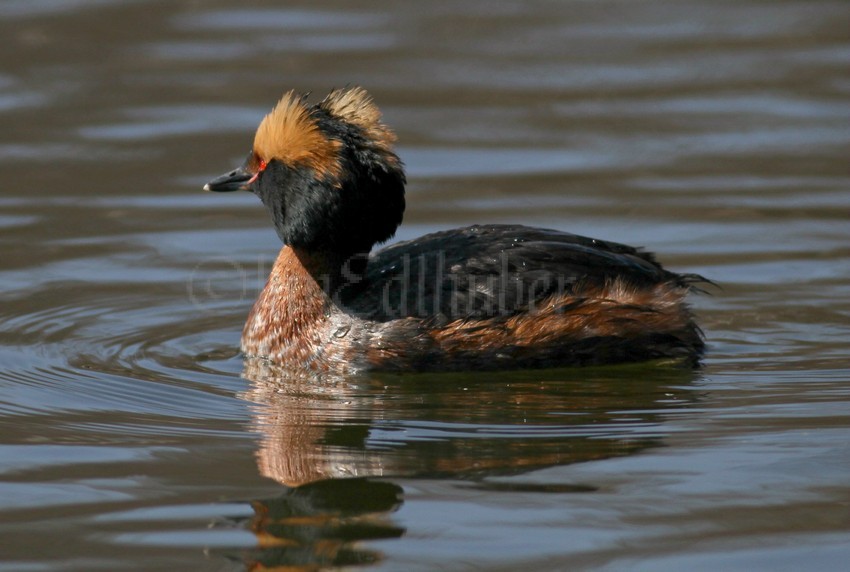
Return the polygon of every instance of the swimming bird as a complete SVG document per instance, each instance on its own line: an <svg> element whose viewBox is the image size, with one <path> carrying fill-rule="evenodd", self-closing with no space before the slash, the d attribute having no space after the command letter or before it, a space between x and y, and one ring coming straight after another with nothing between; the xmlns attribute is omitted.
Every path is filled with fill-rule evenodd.
<svg viewBox="0 0 850 572"><path fill-rule="evenodd" d="M696 365L704 351L703 337L684 298L703 278L665 270L649 252L625 245L552 230L517 225L485 224L434 233L392 245L370 254L373 247L393 237L404 216L406 179L403 164L393 149L396 139L370 95L359 86L335 90L315 105L296 92L287 92L260 124L245 162L236 169L207 183L205 191L251 191L265 204L283 246L242 330L242 353L298 371L348 373L372 370L477 370L608 364L663 359Z"/></svg>

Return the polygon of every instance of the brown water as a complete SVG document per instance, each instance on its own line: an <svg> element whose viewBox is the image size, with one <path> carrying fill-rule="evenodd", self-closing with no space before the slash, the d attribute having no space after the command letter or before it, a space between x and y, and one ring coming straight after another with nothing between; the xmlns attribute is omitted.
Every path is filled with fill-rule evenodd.
<svg viewBox="0 0 850 572"><path fill-rule="evenodd" d="M0 571L304 569L356 565L386 570L838 570L850 560L850 4L842 1L631 2L627 1L366 3L322 2L280 7L279 2L5 0L0 9ZM372 377L306 387L245 368L236 348L243 320L280 245L255 197L203 194L201 184L240 162L260 118L287 88L322 92L351 82L370 88L396 131L409 173L409 208L399 238L474 222L513 222L557 228L648 247L674 270L704 274L723 286L712 296L693 299L710 344L704 368L692 373L652 367L443 376Z"/></svg>

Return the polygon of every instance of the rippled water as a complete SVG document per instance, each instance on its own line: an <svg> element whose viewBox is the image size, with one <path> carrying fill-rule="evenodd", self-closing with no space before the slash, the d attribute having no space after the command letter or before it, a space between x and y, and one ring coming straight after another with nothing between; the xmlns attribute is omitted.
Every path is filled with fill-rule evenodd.
<svg viewBox="0 0 850 572"><path fill-rule="evenodd" d="M850 242L850 7L841 1L709 2L551 2L313 3L283 7L273 2L9 0L0 4L0 242L0 570L228 570L362 566L393 570L762 570L838 569L850 559ZM322 92L354 82L371 90L397 133L409 176L409 206L399 239L474 222L520 222L646 246L673 270L702 273L722 285L712 296L693 299L710 344L705 366L694 373L649 366L468 375L375 376L322 385L297 383L243 363L237 349L241 325L280 245L255 197L203 194L200 185L241 161L257 122L287 88Z"/></svg>

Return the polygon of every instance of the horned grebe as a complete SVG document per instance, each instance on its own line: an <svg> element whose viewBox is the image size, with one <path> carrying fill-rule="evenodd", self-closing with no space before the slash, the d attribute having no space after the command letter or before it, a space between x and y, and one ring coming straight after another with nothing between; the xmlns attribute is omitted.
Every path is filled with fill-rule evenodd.
<svg viewBox="0 0 850 572"><path fill-rule="evenodd" d="M665 271L651 254L629 246L551 230L512 225L480 225L429 234L415 240L400 242L369 255L373 246L391 238L402 221L406 180L401 162L393 149L395 134L381 122L381 113L365 90L356 87L332 91L321 103L309 105L303 97L289 91L259 125L245 164L205 185L205 191L250 190L268 207L283 246L263 290L250 313L241 338L245 356L261 357L290 369L344 373L368 370L475 370L605 364L668 358L695 365L705 349L701 334L683 298L702 277Z"/></svg>

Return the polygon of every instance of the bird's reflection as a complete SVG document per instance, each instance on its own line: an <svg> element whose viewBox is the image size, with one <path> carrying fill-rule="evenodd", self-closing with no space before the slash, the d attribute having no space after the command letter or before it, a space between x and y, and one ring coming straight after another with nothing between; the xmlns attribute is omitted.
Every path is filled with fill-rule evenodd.
<svg viewBox="0 0 850 572"><path fill-rule="evenodd" d="M379 561L380 553L355 547L354 541L401 536L403 529L392 523L390 515L401 503L401 488L388 481L401 478L450 478L469 481L469 486L501 491L574 492L593 490L592 484L572 483L540 486L511 479L493 481L493 477L517 475L541 468L626 455L658 445L663 437L662 415L688 406L693 393L685 387L695 378L693 371L642 366L602 369L367 377L347 379L296 379L263 362L246 362L244 374L252 386L243 396L254 404L254 424L262 439L256 455L260 472L286 486L288 491L278 499L255 501L252 527L262 548L254 560L263 567L289 566L299 570Z"/></svg>
<svg viewBox="0 0 850 572"><path fill-rule="evenodd" d="M400 537L404 533L404 529L392 523L387 515L400 506L402 489L395 484L364 479L345 479L320 481L292 488L278 498L253 501L254 515L249 526L258 539L258 548L249 554L249 570L308 570L370 564L380 560L380 552L358 545L361 541Z"/></svg>
<svg viewBox="0 0 850 572"><path fill-rule="evenodd" d="M606 370L559 370L473 374L418 375L405 377L378 376L349 379L294 379L263 363L246 364L245 375L253 384L244 397L256 404L254 412L255 427L263 437L257 454L260 473L290 487L325 479L359 477L444 477L471 479L512 474L545 467L624 455L658 444L660 437L660 414L688 404L692 392L681 388L693 379L693 371L629 367Z"/></svg>

